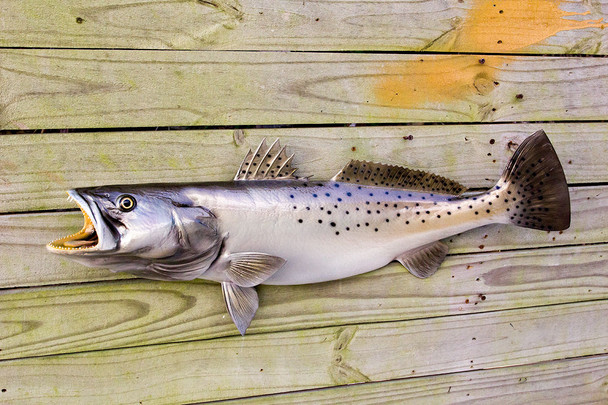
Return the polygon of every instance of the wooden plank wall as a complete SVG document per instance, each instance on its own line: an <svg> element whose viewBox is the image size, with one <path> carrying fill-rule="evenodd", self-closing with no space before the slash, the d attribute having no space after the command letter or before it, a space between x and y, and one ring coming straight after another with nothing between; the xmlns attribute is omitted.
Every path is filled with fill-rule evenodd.
<svg viewBox="0 0 608 405"><path fill-rule="evenodd" d="M228 0L168 1L0 1L0 403L191 403L217 400L274 403L332 403L348 398L362 402L433 403L471 401L607 403L608 365L608 75L608 2L543 0L304 1ZM218 285L205 282L154 282L84 267L46 253L44 244L77 228L83 219L63 193L72 187L117 183L229 180L246 151L265 137L290 145L301 174L328 179L350 158L364 159L428 169L479 189L493 185L520 141L540 127L548 133L564 165L571 192L573 216L569 231L550 233L494 225L448 239L451 254L435 277L419 281L395 264L361 276L323 284L285 287L261 286L261 307L245 338L240 336L226 315Z"/></svg>

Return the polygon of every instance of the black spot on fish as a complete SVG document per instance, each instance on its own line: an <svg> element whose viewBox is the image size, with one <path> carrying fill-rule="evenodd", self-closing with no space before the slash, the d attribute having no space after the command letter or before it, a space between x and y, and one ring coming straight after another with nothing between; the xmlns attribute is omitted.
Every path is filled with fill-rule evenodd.
<svg viewBox="0 0 608 405"><path fill-rule="evenodd" d="M369 193L369 196L373 196L374 194L373 193Z"/></svg>
<svg viewBox="0 0 608 405"><path fill-rule="evenodd" d="M320 223L324 222L320 219L318 221L318 223L322 224Z"/></svg>
<svg viewBox="0 0 608 405"><path fill-rule="evenodd" d="M325 193L325 196L329 197L330 195L330 193Z"/></svg>
<svg viewBox="0 0 608 405"><path fill-rule="evenodd" d="M329 210L327 212L328 215L331 215L332 212Z"/></svg>
<svg viewBox="0 0 608 405"><path fill-rule="evenodd" d="M345 214L348 215L349 215L349 211L345 211Z"/></svg>
<svg viewBox="0 0 608 405"><path fill-rule="evenodd" d="M478 211L475 211L475 215L478 215Z"/></svg>
<svg viewBox="0 0 608 405"><path fill-rule="evenodd" d="M374 232L378 232L378 228L373 229L376 231Z"/></svg>
<svg viewBox="0 0 608 405"><path fill-rule="evenodd" d="M371 203L368 201L366 201L365 204L368 205Z"/></svg>
<svg viewBox="0 0 608 405"><path fill-rule="evenodd" d="M430 211L427 210L426 212L425 210L426 214L430 214Z"/></svg>
<svg viewBox="0 0 608 405"><path fill-rule="evenodd" d="M291 197L289 198L293 198L291 199L295 198L293 194L289 196Z"/></svg>
<svg viewBox="0 0 608 405"><path fill-rule="evenodd" d="M379 214L380 214L380 210L376 210L376 213Z"/></svg>
<svg viewBox="0 0 608 405"><path fill-rule="evenodd" d="M423 223L425 223L425 220L423 219L420 221Z"/></svg>
<svg viewBox="0 0 608 405"><path fill-rule="evenodd" d="M330 225L330 226L335 227L336 225L336 223L335 222L331 222Z"/></svg>
<svg viewBox="0 0 608 405"><path fill-rule="evenodd" d="M439 215L437 215L437 218L441 218L441 216Z"/></svg>
<svg viewBox="0 0 608 405"><path fill-rule="evenodd" d="M348 231L351 229L348 227L345 228L347 232Z"/></svg>
<svg viewBox="0 0 608 405"><path fill-rule="evenodd" d="M312 194L313 197L316 198L319 196L316 194Z"/></svg>
<svg viewBox="0 0 608 405"><path fill-rule="evenodd" d="M449 211L448 210L447 215L451 215L451 212Z"/></svg>
<svg viewBox="0 0 608 405"><path fill-rule="evenodd" d="M339 231L336 231L336 235L339 235Z"/></svg>
<svg viewBox="0 0 608 405"><path fill-rule="evenodd" d="M397 217L400 217L400 213L397 213Z"/></svg>
<svg viewBox="0 0 608 405"><path fill-rule="evenodd" d="M369 222L368 224L366 221L365 226L369 226Z"/></svg>
<svg viewBox="0 0 608 405"><path fill-rule="evenodd" d="M488 213L490 213L490 210L488 209L485 211Z"/></svg>
<svg viewBox="0 0 608 405"><path fill-rule="evenodd" d="M302 219L298 219L298 220L299 223L303 223L303 220Z"/></svg>
<svg viewBox="0 0 608 405"><path fill-rule="evenodd" d="M335 185L334 183L334 187L339 188L340 186L340 185L336 183Z"/></svg>
<svg viewBox="0 0 608 405"><path fill-rule="evenodd" d="M347 192L346 195L350 197L352 196L352 193L351 192Z"/></svg>

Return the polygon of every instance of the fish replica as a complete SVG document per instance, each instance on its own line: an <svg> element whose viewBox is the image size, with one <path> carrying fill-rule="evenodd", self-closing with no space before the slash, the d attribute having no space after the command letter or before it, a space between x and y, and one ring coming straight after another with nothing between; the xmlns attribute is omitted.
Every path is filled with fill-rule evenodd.
<svg viewBox="0 0 608 405"><path fill-rule="evenodd" d="M283 285L314 283L345 278L377 269L397 260L416 277L425 278L436 272L449 250L441 239L488 224L501 223L548 231L568 229L570 222L570 199L562 166L546 134L541 130L526 138L517 149L496 185L486 192L463 196L466 187L456 182L434 174L397 166L353 160L327 182L295 177L291 159L277 141L268 147L264 140L255 152L249 151L232 182L169 184L121 185L71 189L68 198L78 204L84 216L84 227L78 232L47 244L50 251L92 267L105 267L115 272L125 272L154 280L190 280L198 278L220 282L227 310L239 331L243 336L258 308L258 297L255 287L260 284Z"/></svg>

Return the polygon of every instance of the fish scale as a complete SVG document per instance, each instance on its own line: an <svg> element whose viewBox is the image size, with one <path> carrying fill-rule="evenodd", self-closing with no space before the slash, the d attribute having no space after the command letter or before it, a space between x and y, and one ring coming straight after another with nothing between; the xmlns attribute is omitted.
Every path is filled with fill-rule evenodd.
<svg viewBox="0 0 608 405"><path fill-rule="evenodd" d="M494 222L550 231L567 229L570 223L570 201L565 177L559 160L546 134L539 130L520 144L496 185L485 193L463 197L465 187L455 181L427 172L378 163L351 160L330 181L312 181L294 176L297 168L292 166L293 158L277 141L268 146L264 140L255 151L248 151L232 182L175 184L117 185L69 190L68 195L83 210L85 225L81 231L49 243L48 248L51 252L69 257L91 267L103 267L157 280L189 280L200 278L219 282L227 309L238 330L244 334L258 308L257 284L305 284L339 279L375 270L396 259L416 277L425 278L436 272L448 253L448 247L441 239Z"/></svg>

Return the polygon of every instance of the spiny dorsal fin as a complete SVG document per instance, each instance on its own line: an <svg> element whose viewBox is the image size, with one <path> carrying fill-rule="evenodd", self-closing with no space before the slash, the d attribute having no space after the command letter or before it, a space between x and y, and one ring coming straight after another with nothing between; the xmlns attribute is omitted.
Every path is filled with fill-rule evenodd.
<svg viewBox="0 0 608 405"><path fill-rule="evenodd" d="M410 169L404 167L364 161L351 160L341 171L332 178L333 181L340 182L344 182L383 187L388 187L422 191L431 193L459 195L466 191L465 187L457 182L435 174L423 171Z"/></svg>
<svg viewBox="0 0 608 405"><path fill-rule="evenodd" d="M443 241L437 241L405 252L396 258L410 273L419 278L428 278L436 272L447 255L448 247Z"/></svg>
<svg viewBox="0 0 608 405"><path fill-rule="evenodd" d="M281 147L278 139L268 147L264 138L255 152L249 151L240 166L233 180L292 180L299 179L293 175L297 169L291 166L293 155L288 156L285 150L285 147Z"/></svg>

